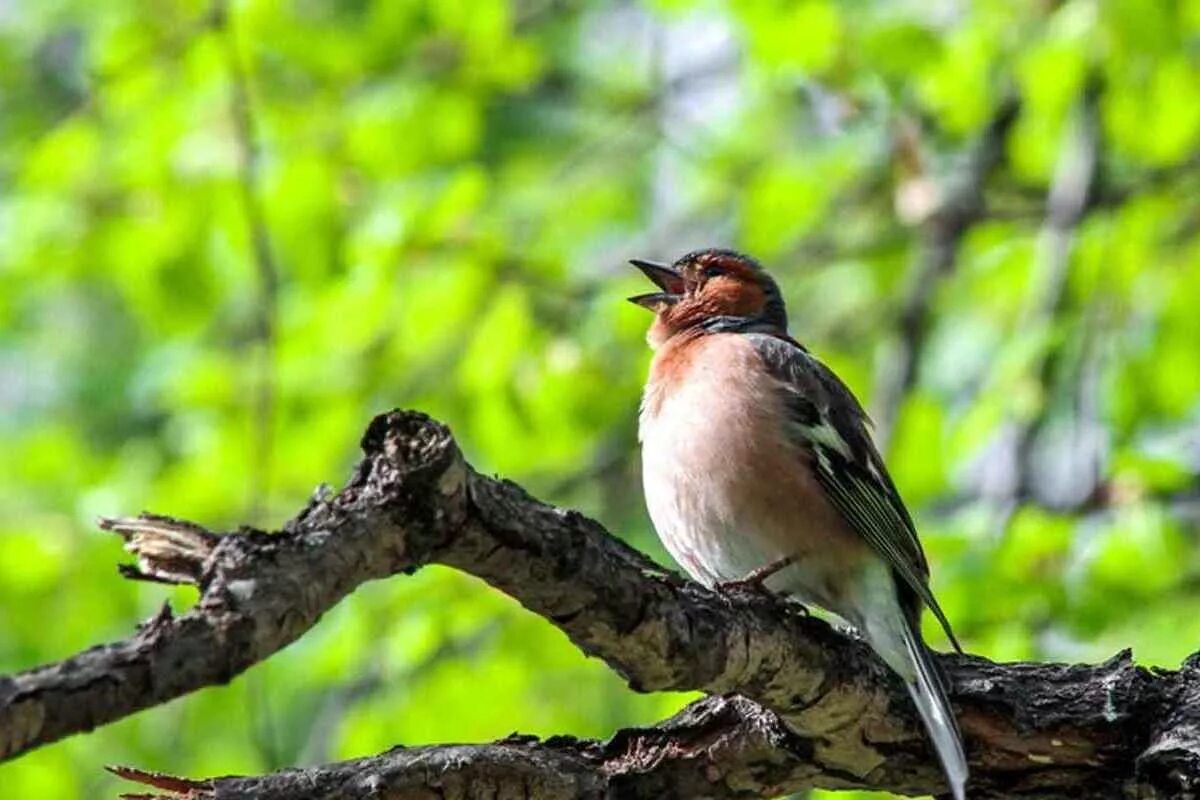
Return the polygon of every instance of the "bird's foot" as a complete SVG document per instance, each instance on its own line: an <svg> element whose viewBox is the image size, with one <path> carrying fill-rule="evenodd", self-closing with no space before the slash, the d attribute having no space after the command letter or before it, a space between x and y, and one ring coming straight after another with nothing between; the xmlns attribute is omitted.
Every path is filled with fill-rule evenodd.
<svg viewBox="0 0 1200 800"><path fill-rule="evenodd" d="M794 556L787 556L776 561L754 570L741 579L718 583L716 587L719 591L725 592L748 591L765 592L769 591L765 586L765 581L782 570L793 564L796 560Z"/></svg>

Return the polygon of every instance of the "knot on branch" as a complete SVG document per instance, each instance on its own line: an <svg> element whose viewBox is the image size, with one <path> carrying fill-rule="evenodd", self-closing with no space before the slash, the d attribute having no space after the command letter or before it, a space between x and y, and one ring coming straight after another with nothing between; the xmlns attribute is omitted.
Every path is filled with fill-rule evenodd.
<svg viewBox="0 0 1200 800"><path fill-rule="evenodd" d="M397 409L377 416L372 420L362 438L361 443L365 458L348 490L356 487L390 492L399 488L424 489L432 482L439 482L462 458L449 428L421 412Z"/></svg>
<svg viewBox="0 0 1200 800"><path fill-rule="evenodd" d="M361 440L364 457L350 482L332 502L340 513L362 511L368 508L385 509L393 520L405 529L405 570L422 564L434 548L442 546L467 516L466 488L468 468L448 427L420 412L397 409L377 416L372 420Z"/></svg>

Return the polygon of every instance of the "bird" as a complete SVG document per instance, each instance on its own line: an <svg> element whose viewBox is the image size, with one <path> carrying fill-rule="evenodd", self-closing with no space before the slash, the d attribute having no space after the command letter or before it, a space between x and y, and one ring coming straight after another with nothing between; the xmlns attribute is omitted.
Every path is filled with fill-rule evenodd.
<svg viewBox="0 0 1200 800"><path fill-rule="evenodd" d="M659 290L627 299L655 313L645 338L654 352L642 399L638 426L645 500L651 521L667 551L693 579L710 588L754 587L826 609L853 626L907 687L936 751L955 800L964 800L968 771L960 731L948 698L946 681L922 636L919 622L923 607L934 613L957 652L962 650L929 585L929 567L913 521L871 436L869 417L853 393L835 373L788 333L788 314L778 284L755 259L731 250L712 248L687 253L669 265L641 259L630 260Z"/></svg>

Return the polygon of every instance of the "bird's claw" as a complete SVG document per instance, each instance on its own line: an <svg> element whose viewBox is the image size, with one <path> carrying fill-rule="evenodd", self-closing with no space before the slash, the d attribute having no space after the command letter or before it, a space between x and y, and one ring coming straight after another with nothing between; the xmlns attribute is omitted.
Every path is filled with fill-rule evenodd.
<svg viewBox="0 0 1200 800"><path fill-rule="evenodd" d="M715 587L717 591L724 593L753 592L772 593L764 584L766 577L757 577L753 573L745 578L717 583Z"/></svg>
<svg viewBox="0 0 1200 800"><path fill-rule="evenodd" d="M765 585L765 581L782 570L794 563L795 556L787 556L754 570L741 579L718 583L716 587L719 591L726 592L750 591L772 593Z"/></svg>

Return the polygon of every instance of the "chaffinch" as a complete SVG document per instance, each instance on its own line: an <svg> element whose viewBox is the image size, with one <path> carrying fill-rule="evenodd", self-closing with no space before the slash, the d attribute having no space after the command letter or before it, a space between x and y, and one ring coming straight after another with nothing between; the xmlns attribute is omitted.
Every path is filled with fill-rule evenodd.
<svg viewBox="0 0 1200 800"><path fill-rule="evenodd" d="M948 701L945 682L919 631L921 607L929 607L961 653L947 620L929 587L929 568L911 518L869 434L869 419L854 395L834 373L788 334L786 309L777 284L755 260L729 250L706 249L685 255L669 266L640 260L632 261L661 291L629 298L656 314L646 338L655 352L642 403L639 425L646 503L654 525L668 552L694 579L710 587L750 583L825 608L857 628L880 657L904 680L930 735L956 800L963 800L968 771L957 723Z"/></svg>

